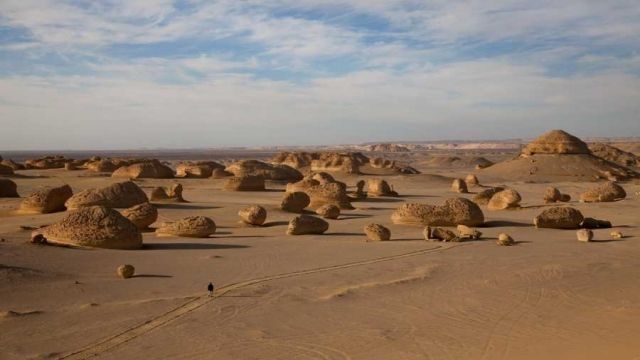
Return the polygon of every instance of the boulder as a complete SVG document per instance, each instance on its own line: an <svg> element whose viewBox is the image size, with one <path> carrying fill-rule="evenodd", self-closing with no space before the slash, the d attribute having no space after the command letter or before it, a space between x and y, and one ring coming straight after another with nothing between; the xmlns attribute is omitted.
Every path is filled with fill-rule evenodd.
<svg viewBox="0 0 640 360"><path fill-rule="evenodd" d="M510 246L515 244L515 242L513 238L507 234L505 233L500 233L498 236L497 242L496 243L501 246Z"/></svg>
<svg viewBox="0 0 640 360"><path fill-rule="evenodd" d="M451 190L452 192L461 193L468 193L468 190L467 185L465 181L461 179L454 179L451 186Z"/></svg>
<svg viewBox="0 0 640 360"><path fill-rule="evenodd" d="M476 226L481 225L484 221L484 215L478 205L468 199L460 198L449 198L441 205L432 205L412 203L405 204L392 213L391 218L394 224L445 226L455 226L459 225Z"/></svg>
<svg viewBox="0 0 640 360"><path fill-rule="evenodd" d="M173 170L159 161L154 159L154 160L137 163L120 167L112 173L112 177L127 178L132 179L147 178L164 179L173 178L174 176Z"/></svg>
<svg viewBox="0 0 640 360"><path fill-rule="evenodd" d="M458 225L456 228L457 232L457 236L461 239L477 240L481 238L482 234L481 232L477 230L464 225Z"/></svg>
<svg viewBox="0 0 640 360"><path fill-rule="evenodd" d="M246 224L257 226L263 225L267 217L267 213L266 209L261 206L257 205L252 205L239 210L238 214L243 222Z"/></svg>
<svg viewBox="0 0 640 360"><path fill-rule="evenodd" d="M214 169L224 170L224 165L211 161L202 161L198 162L184 162L179 164L176 168L176 177L197 178L208 178L212 176Z"/></svg>
<svg viewBox="0 0 640 360"><path fill-rule="evenodd" d="M46 243L85 247L90 247L114 249L139 249L142 245L142 236L138 228L130 221L115 210L102 206L90 206L81 208L76 211L71 212L58 222L52 225L36 230L32 236L41 236Z"/></svg>
<svg viewBox="0 0 640 360"><path fill-rule="evenodd" d="M591 230L587 229L579 229L576 233L577 239L578 241L587 242L591 241L593 238L593 233Z"/></svg>
<svg viewBox="0 0 640 360"><path fill-rule="evenodd" d="M427 240L431 240L447 242L458 242L463 240L457 236L456 233L448 229L440 227L436 227L432 228L428 227L423 232L423 234L427 234L428 237Z"/></svg>
<svg viewBox="0 0 640 360"><path fill-rule="evenodd" d="M0 175L12 175L14 174L14 170L10 167L2 164L0 164Z"/></svg>
<svg viewBox="0 0 640 360"><path fill-rule="evenodd" d="M313 208L317 208L324 205L329 204L337 206L343 210L349 210L354 209L344 187L337 183L326 183L309 187L304 191L310 198L310 202L309 206Z"/></svg>
<svg viewBox="0 0 640 360"><path fill-rule="evenodd" d="M183 190L182 185L178 183L174 183L167 187L156 187L152 190L150 198L151 198L151 201L158 202L186 202L182 196Z"/></svg>
<svg viewBox="0 0 640 360"><path fill-rule="evenodd" d="M132 207L124 210L121 212L123 216L136 225L138 229L142 230L146 229L157 220L158 216L158 212L157 208L150 203L146 202Z"/></svg>
<svg viewBox="0 0 640 360"><path fill-rule="evenodd" d="M303 175L297 170L287 165L279 164L271 164L255 160L242 160L229 165L225 170L237 177L250 176L260 176L268 180L298 181L302 179Z"/></svg>
<svg viewBox="0 0 640 360"><path fill-rule="evenodd" d="M536 216L533 221L535 226L538 228L571 229L578 229L584 218L581 212L575 208L558 206L546 209Z"/></svg>
<svg viewBox="0 0 640 360"><path fill-rule="evenodd" d="M20 212L29 213L52 213L66 210L65 203L67 200L73 196L73 192L70 186L66 185L58 187L47 187L35 192L23 200L20 206Z"/></svg>
<svg viewBox="0 0 640 360"><path fill-rule="evenodd" d="M558 202L561 200L562 196L561 192L556 188L554 187L547 187L543 198L545 204Z"/></svg>
<svg viewBox="0 0 640 360"><path fill-rule="evenodd" d="M280 208L284 211L296 213L302 213L307 206L309 205L310 201L310 197L306 193L302 192L289 192L291 193L286 193L280 204Z"/></svg>
<svg viewBox="0 0 640 360"><path fill-rule="evenodd" d="M379 179L369 179L368 182L368 187L367 194L373 196L398 196L398 193L394 191L390 185L385 180Z"/></svg>
<svg viewBox="0 0 640 360"><path fill-rule="evenodd" d="M156 230L156 234L160 236L174 236L183 237L206 238L215 233L216 231L216 223L210 218L202 216L191 216L172 222L163 222Z"/></svg>
<svg viewBox="0 0 640 360"><path fill-rule="evenodd" d="M150 201L149 200L143 190L139 188L136 184L130 181L126 181L113 184L104 188L92 189L87 189L76 194L67 200L65 204L68 209L76 209L81 207L94 206L104 206L112 208L127 208Z"/></svg>
<svg viewBox="0 0 640 360"><path fill-rule="evenodd" d="M126 279L130 278L134 276L135 270L134 266L127 264L123 265L120 265L117 269L117 274L120 278L125 279Z"/></svg>
<svg viewBox="0 0 640 360"><path fill-rule="evenodd" d="M329 219L336 219L339 217L340 213L340 208L332 204L327 204L320 207L316 210L316 214L324 218Z"/></svg>
<svg viewBox="0 0 640 360"><path fill-rule="evenodd" d="M258 176L248 175L250 176L233 177L229 178L223 188L228 191L265 191L265 180L262 176Z"/></svg>
<svg viewBox="0 0 640 360"><path fill-rule="evenodd" d="M467 186L475 186L479 185L479 181L476 175L472 174L468 174L465 178L465 182Z"/></svg>
<svg viewBox="0 0 640 360"><path fill-rule="evenodd" d="M512 189L508 188L494 194L491 198L486 207L490 210L501 210L508 209L519 208L520 206L521 197L519 193Z"/></svg>
<svg viewBox="0 0 640 360"><path fill-rule="evenodd" d="M474 196L473 200L476 204L481 205L487 205L495 193L502 191L506 188L504 187L495 187L487 189L486 189L479 193Z"/></svg>
<svg viewBox="0 0 640 360"><path fill-rule="evenodd" d="M314 186L320 185L320 182L318 180L311 178L307 177L297 182L292 183L288 183L286 186L286 192L305 192L310 188Z"/></svg>
<svg viewBox="0 0 640 360"><path fill-rule="evenodd" d="M522 154L526 155L543 154L590 154L590 151L586 143L576 137L561 130L552 130L540 136L530 143L522 150Z"/></svg>
<svg viewBox="0 0 640 360"><path fill-rule="evenodd" d="M19 195L17 192L17 184L13 181L9 179L0 178L0 198L4 198L19 197Z"/></svg>
<svg viewBox="0 0 640 360"><path fill-rule="evenodd" d="M88 171L95 172L100 172L111 173L118 169L118 168L124 164L116 163L116 162L110 159L98 159L87 163L86 167Z"/></svg>
<svg viewBox="0 0 640 360"><path fill-rule="evenodd" d="M391 237L391 233L389 229L380 224L372 223L364 226L364 231L369 241L388 241Z"/></svg>
<svg viewBox="0 0 640 360"><path fill-rule="evenodd" d="M329 229L329 223L324 220L314 216L306 215L297 216L290 221L286 233L289 235L319 234L322 234Z"/></svg>
<svg viewBox="0 0 640 360"><path fill-rule="evenodd" d="M626 193L624 189L620 186L614 182L607 182L603 184L594 188L588 190L580 195L580 202L611 202L623 199L626 197Z"/></svg>

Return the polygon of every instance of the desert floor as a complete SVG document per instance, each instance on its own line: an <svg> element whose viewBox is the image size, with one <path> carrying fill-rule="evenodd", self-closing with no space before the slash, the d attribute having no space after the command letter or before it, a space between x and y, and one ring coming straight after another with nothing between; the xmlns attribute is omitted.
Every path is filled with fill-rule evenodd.
<svg viewBox="0 0 640 360"><path fill-rule="evenodd" d="M51 358L146 359L560 359L640 359L640 202L638 181L623 183L629 197L616 203L585 204L570 202L586 216L610 220L626 237L610 241L610 229L595 230L595 242L579 243L573 230L535 229L531 219L546 207L541 198L547 183L506 183L521 192L523 209L510 211L484 211L487 222L482 240L458 243L424 242L421 228L392 225L389 216L402 202L440 203L449 196L471 197L479 188L471 188L471 194L458 195L450 192L451 177L464 175L471 170L426 169L430 175L386 176L401 198L373 198L354 203L356 210L344 212L339 220L330 220L330 230L323 236L286 236L287 222L295 215L277 210L285 185L269 183L267 192L222 192L224 180L180 179L188 203L160 205L160 222L190 215L213 217L220 230L209 239L158 237L152 232L144 234L145 249L134 251L73 249L28 244L30 233L19 225L38 226L52 223L66 214L20 215L13 212L21 199L0 199L0 289L0 359ZM75 192L117 181L108 177L88 176L85 171L31 170L17 172L30 177L14 178L23 197L41 185L69 183ZM253 203L267 207L269 214L265 227L246 227L238 222L237 210ZM371 221L389 226L394 242L367 242L361 229ZM592 183L552 183L575 198ZM116 266L127 263L136 266L136 277L124 281L115 275ZM511 234L518 243L514 247L498 247L494 240L501 231ZM144 190L176 180L142 180L137 182ZM214 298L205 296L207 283L214 281L218 289ZM338 177L352 186L362 177Z"/></svg>

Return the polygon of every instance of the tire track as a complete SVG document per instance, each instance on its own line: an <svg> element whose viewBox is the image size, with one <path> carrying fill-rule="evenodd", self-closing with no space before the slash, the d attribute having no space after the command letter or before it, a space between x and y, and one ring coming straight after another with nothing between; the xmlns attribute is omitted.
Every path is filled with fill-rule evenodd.
<svg viewBox="0 0 640 360"><path fill-rule="evenodd" d="M324 272L344 269L400 259L433 252L444 251L461 246L470 245L470 243L446 246L440 245L433 247L401 254L342 264L297 271L252 279L226 285L216 290L215 294L211 297L204 295L191 300L171 310L149 320L139 325L134 326L108 338L100 340L76 351L63 355L58 359L85 359L97 356L114 348L137 338L155 329L165 325L198 309L217 298L235 290L269 281Z"/></svg>

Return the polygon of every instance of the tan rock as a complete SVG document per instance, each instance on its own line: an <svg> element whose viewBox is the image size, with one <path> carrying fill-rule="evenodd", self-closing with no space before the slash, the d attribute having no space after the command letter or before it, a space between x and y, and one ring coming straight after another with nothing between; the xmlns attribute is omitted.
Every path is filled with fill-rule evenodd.
<svg viewBox="0 0 640 360"><path fill-rule="evenodd" d="M466 182L461 179L454 179L451 186L451 190L452 192L461 193L468 193L467 185Z"/></svg>
<svg viewBox="0 0 640 360"><path fill-rule="evenodd" d="M267 213L266 209L261 206L257 205L251 205L253 206L246 207L240 210L238 214L243 222L250 225L258 226L263 225L267 217Z"/></svg>
<svg viewBox="0 0 640 360"><path fill-rule="evenodd" d="M372 223L364 226L364 231L369 241L388 241L391 237L391 233L389 229L380 224Z"/></svg>
<svg viewBox="0 0 640 360"><path fill-rule="evenodd" d="M310 201L310 197L306 193L302 192L292 192L290 193L286 193L280 204L280 209L284 211L296 213L302 213L307 206L309 205Z"/></svg>
<svg viewBox="0 0 640 360"><path fill-rule="evenodd" d="M465 178L465 182L467 186L475 186L479 185L479 181L476 175L472 174L468 174Z"/></svg>
<svg viewBox="0 0 640 360"><path fill-rule="evenodd" d="M487 189L486 189L475 195L473 199L474 202L479 205L487 205L492 197L497 193L504 190L506 188L502 187L495 187Z"/></svg>
<svg viewBox="0 0 640 360"><path fill-rule="evenodd" d="M219 179L224 178L231 177L234 175L233 174L223 169L213 169L211 176L211 178L215 179Z"/></svg>
<svg viewBox="0 0 640 360"><path fill-rule="evenodd" d="M530 143L523 149L522 153L526 155L543 154L590 154L590 151L586 143L576 137L561 130L552 130L542 135Z"/></svg>
<svg viewBox="0 0 640 360"><path fill-rule="evenodd" d="M533 219L534 225L538 228L570 229L578 229L584 218L580 211L571 207L563 207L558 206L546 209Z"/></svg>
<svg viewBox="0 0 640 360"><path fill-rule="evenodd" d="M103 206L113 208L128 208L148 201L146 194L134 183L129 180L124 182L116 183L106 187L97 189L88 189L80 192L74 195L66 201L65 206L69 209L76 209L81 207L94 206Z"/></svg>
<svg viewBox="0 0 640 360"><path fill-rule="evenodd" d="M461 239L466 239L477 240L481 238L482 234L481 232L477 230L464 225L458 225L456 228L458 237Z"/></svg>
<svg viewBox="0 0 640 360"><path fill-rule="evenodd" d="M183 189L182 185L178 183L174 183L167 187L156 187L152 190L150 198L151 198L151 201L158 202L185 202L182 193L183 193Z"/></svg>
<svg viewBox="0 0 640 360"><path fill-rule="evenodd" d="M199 162L184 162L179 164L176 168L176 177L195 178L207 178L211 177L214 169L219 169L224 170L224 166L218 163L211 161L203 161Z"/></svg>
<svg viewBox="0 0 640 360"><path fill-rule="evenodd" d="M435 227L431 229L429 236L429 240L441 241L446 242L458 242L463 240L457 236L456 233L448 229L440 227Z"/></svg>
<svg viewBox="0 0 640 360"><path fill-rule="evenodd" d="M14 170L10 167L2 164L0 164L0 175L12 175L14 174Z"/></svg>
<svg viewBox="0 0 640 360"><path fill-rule="evenodd" d="M242 176L240 177L230 177L225 184L224 189L228 191L265 191L265 179L261 176Z"/></svg>
<svg viewBox="0 0 640 360"><path fill-rule="evenodd" d="M158 216L158 212L156 207L151 204L147 202L132 207L124 210L120 213L125 217L134 224L135 224L137 228L142 230L146 229L157 220Z"/></svg>
<svg viewBox="0 0 640 360"><path fill-rule="evenodd" d="M511 209L520 207L521 196L518 192L513 189L508 188L494 194L491 198L486 207L490 210L498 210Z"/></svg>
<svg viewBox="0 0 640 360"><path fill-rule="evenodd" d="M329 223L320 218L308 215L301 215L293 218L289 223L286 234L291 235L319 234L322 234L329 229Z"/></svg>
<svg viewBox="0 0 640 360"><path fill-rule="evenodd" d="M317 208L324 205L329 204L337 206L343 210L349 210L354 209L344 187L337 183L326 183L310 187L304 191L310 198L310 202L309 206L312 208Z"/></svg>
<svg viewBox="0 0 640 360"><path fill-rule="evenodd" d="M130 221L115 210L101 206L88 206L71 212L58 222L52 225L36 230L33 236L43 236L45 243L73 246L115 249L138 249L142 247L142 236L138 228Z"/></svg>
<svg viewBox="0 0 640 360"><path fill-rule="evenodd" d="M443 204L439 206L413 203L405 204L392 213L391 218L394 224L445 226L454 226L461 225L474 226L481 225L484 221L484 215L478 205L467 199L461 198L451 198L446 200Z"/></svg>
<svg viewBox="0 0 640 360"><path fill-rule="evenodd" d="M112 177L127 178L131 179L148 178L162 179L173 178L174 174L172 169L163 164L156 159L148 161L120 167L112 173Z"/></svg>
<svg viewBox="0 0 640 360"><path fill-rule="evenodd" d="M215 233L216 231L216 223L210 218L202 216L191 216L172 222L168 222L162 223L155 233L160 236L174 236L183 237L206 238Z"/></svg>
<svg viewBox="0 0 640 360"><path fill-rule="evenodd" d="M576 234L578 241L587 242L591 241L593 238L593 233L591 230L587 229L579 229L576 233Z"/></svg>
<svg viewBox="0 0 640 360"><path fill-rule="evenodd" d="M298 181L302 179L303 175L297 170L287 165L281 164L271 164L255 160L242 160L229 165L225 170L237 177L250 176L260 176L265 179L272 180Z"/></svg>
<svg viewBox="0 0 640 360"><path fill-rule="evenodd" d="M135 269L134 266L127 264L123 265L120 265L117 269L117 274L120 278L125 279L127 279L133 277L135 273Z"/></svg>
<svg viewBox="0 0 640 360"><path fill-rule="evenodd" d="M26 213L52 213L66 210L65 203L73 194L71 187L67 185L65 185L58 187L47 187L33 193L22 201L19 211Z"/></svg>
<svg viewBox="0 0 640 360"><path fill-rule="evenodd" d="M368 187L367 194L371 196L398 196L397 192L393 191L392 187L385 180L379 179L368 179Z"/></svg>
<svg viewBox="0 0 640 360"><path fill-rule="evenodd" d="M615 240L618 239L620 239L624 237L622 233L619 231L614 231L610 233L611 238Z"/></svg>
<svg viewBox="0 0 640 360"><path fill-rule="evenodd" d="M603 184L594 188L590 189L580 195L580 202L610 202L623 199L627 196L624 188L613 182L607 182Z"/></svg>
<svg viewBox="0 0 640 360"><path fill-rule="evenodd" d="M339 217L340 213L340 208L332 204L327 204L320 207L316 210L316 214L323 217L323 218L330 219L336 219Z"/></svg>
<svg viewBox="0 0 640 360"><path fill-rule="evenodd" d="M497 242L496 243L501 246L510 246L515 244L515 242L513 238L507 234L505 233L500 233L498 236Z"/></svg>

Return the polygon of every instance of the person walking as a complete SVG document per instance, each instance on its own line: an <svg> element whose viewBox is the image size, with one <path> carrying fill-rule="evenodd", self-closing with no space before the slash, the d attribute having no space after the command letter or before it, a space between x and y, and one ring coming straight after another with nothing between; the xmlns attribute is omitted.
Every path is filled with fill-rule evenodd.
<svg viewBox="0 0 640 360"><path fill-rule="evenodd" d="M211 282L210 282L207 287L208 292L208 296L210 297L213 296L214 290L215 288L213 283Z"/></svg>

